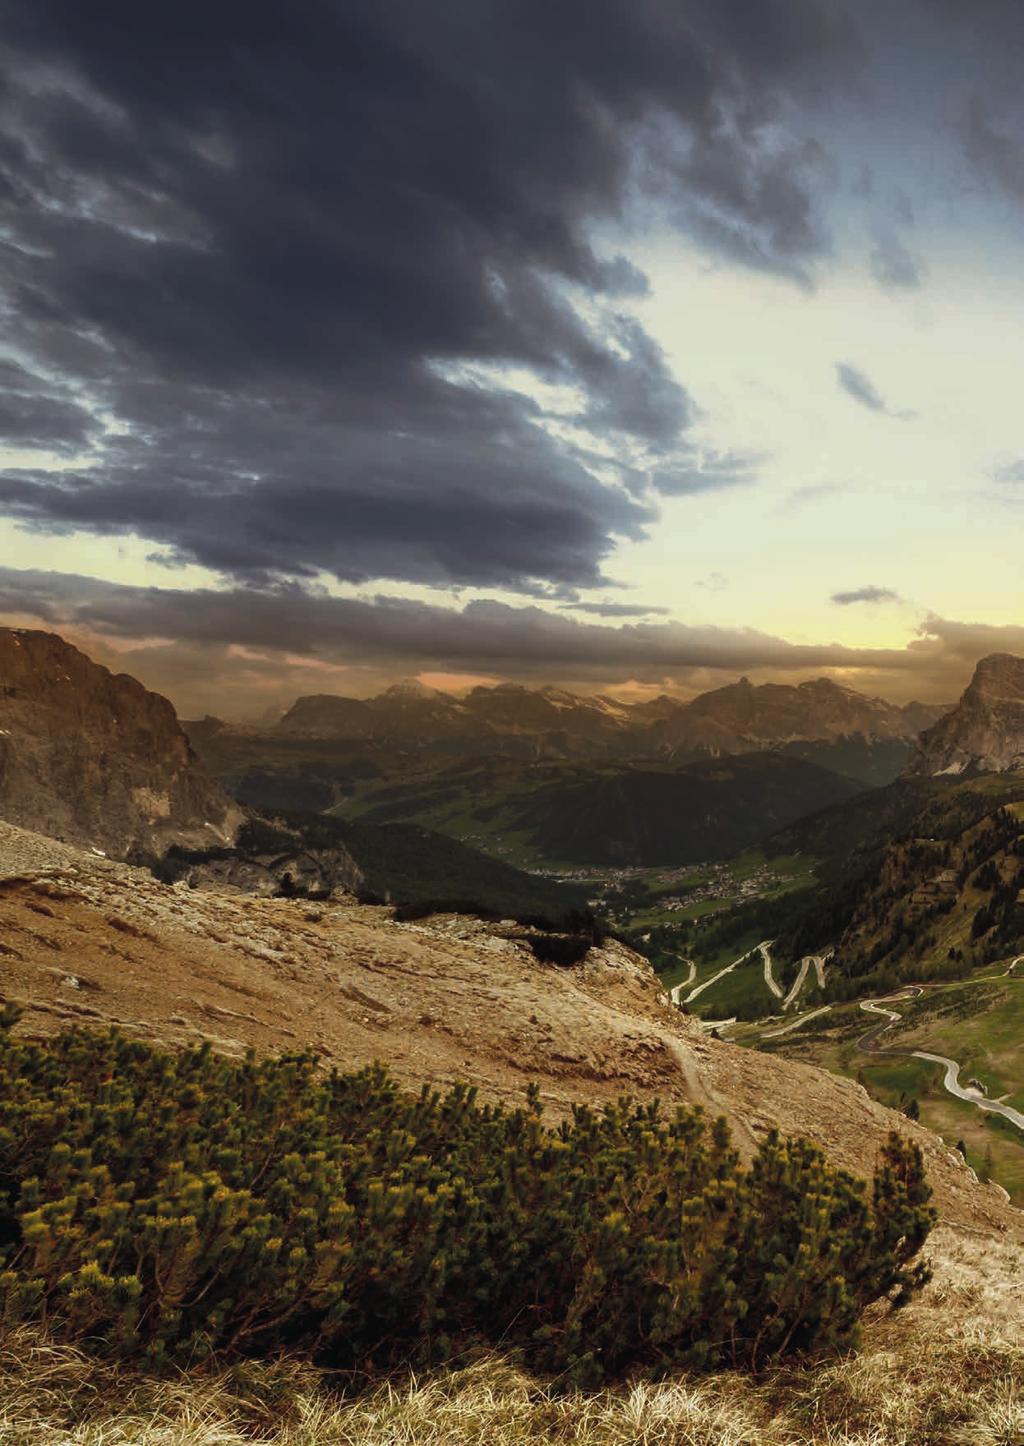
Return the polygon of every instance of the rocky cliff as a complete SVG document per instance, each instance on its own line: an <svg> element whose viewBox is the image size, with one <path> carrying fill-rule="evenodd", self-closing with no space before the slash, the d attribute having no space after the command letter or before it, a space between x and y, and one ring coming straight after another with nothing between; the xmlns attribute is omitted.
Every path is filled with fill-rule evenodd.
<svg viewBox="0 0 1024 1446"><path fill-rule="evenodd" d="M243 816L239 810L199 764L168 700L149 691L128 675L114 675L58 636L40 631L0 629L0 819L121 858L135 850L161 854L171 844L207 845L232 841Z"/></svg>
<svg viewBox="0 0 1024 1446"><path fill-rule="evenodd" d="M922 734L917 752L908 769L908 773L922 776L955 775L971 772L1001 772L1024 766L1024 660L1008 654L994 654L981 660L957 707Z"/></svg>

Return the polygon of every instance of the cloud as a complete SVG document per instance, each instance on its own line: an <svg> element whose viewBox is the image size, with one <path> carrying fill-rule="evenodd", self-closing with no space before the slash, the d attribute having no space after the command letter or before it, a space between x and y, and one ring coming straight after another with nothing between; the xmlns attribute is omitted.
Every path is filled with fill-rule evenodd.
<svg viewBox="0 0 1024 1446"><path fill-rule="evenodd" d="M621 618L666 615L670 612L669 608L660 606L611 602L565 602L560 605L564 609L605 618Z"/></svg>
<svg viewBox="0 0 1024 1446"><path fill-rule="evenodd" d="M35 617L52 626L85 629L106 638L138 641L163 639L201 645L231 646L323 660L338 664L387 664L402 671L430 665L444 670L531 671L576 676L661 676L673 670L696 668L743 670L756 668L903 667L907 659L903 650L857 649L838 644L797 645L757 629L691 625L675 621L610 624L583 621L534 605L517 606L478 599L457 609L383 594L368 598L337 597L291 584L268 589L192 590L132 587L64 574L0 568L0 614Z"/></svg>
<svg viewBox="0 0 1024 1446"><path fill-rule="evenodd" d="M847 363L836 363L836 371L840 385L853 399L869 409L880 412L887 412L886 404L870 380L861 370Z"/></svg>
<svg viewBox="0 0 1024 1446"><path fill-rule="evenodd" d="M902 654L834 645L796 645L755 629L688 625L680 622L634 623L615 626L580 621L535 605L518 606L479 599L457 609L383 594L368 598L336 597L292 584L266 589L195 590L131 587L65 574L0 568L0 614L30 614L56 625L68 624L125 639L177 639L199 643L229 644L346 661L393 659L403 664L431 662L443 668L486 664L489 671L524 663L556 668L584 665L606 668L655 667L856 666L859 660L901 659Z"/></svg>
<svg viewBox="0 0 1024 1446"><path fill-rule="evenodd" d="M835 364L838 383L852 399L868 409L899 420L911 420L916 414L911 411L896 411L890 408L869 377L860 369L850 363L840 362Z"/></svg>
<svg viewBox="0 0 1024 1446"><path fill-rule="evenodd" d="M1001 484L1015 484L1024 482L1024 457L999 465L993 469L991 475L993 480Z"/></svg>
<svg viewBox="0 0 1024 1446"><path fill-rule="evenodd" d="M172 695L185 716L226 708L251 715L269 704L286 704L302 691L368 693L403 675L425 671L483 674L525 681L612 687L633 681L660 686L706 689L743 673L771 680L831 675L863 691L897 699L926 698L946 701L960 694L979 658L994 651L1024 655L1024 626L997 626L926 616L905 648L855 648L836 643L796 644L757 629L695 625L669 620L616 623L581 620L539 606L473 602L458 609L383 594L369 598L334 597L293 584L269 589L187 590L122 586L83 576L0 567L0 617L20 625L40 625L71 637L104 662Z"/></svg>
<svg viewBox="0 0 1024 1446"><path fill-rule="evenodd" d="M807 279L830 245L818 202L828 164L817 141L789 133L790 98L809 78L842 77L861 54L857 32L829 0L764 0L752 26L748 0L695 0L690 6L480 1L427 8L410 0L315 1L286 9L271 0L155 1L143 26L129 0L112 0L90 16L76 0L11 0L5 9L0 189L13 202L6 332L36 380L0 413L17 445L89 450L78 470L8 472L0 506L35 527L140 534L181 560L196 560L242 582L329 572L342 579L492 586L529 592L599 586L608 552L652 524L658 494L697 491L751 479L748 462L694 463L694 402L625 303L645 293L646 279L626 257L604 253L595 238L641 195L709 251L782 275ZM504 385L512 371L578 394L573 425L606 462L598 468L562 436L532 391ZM61 397L44 377L64 377Z"/></svg>
<svg viewBox="0 0 1024 1446"><path fill-rule="evenodd" d="M749 484L756 480L758 466L766 459L762 454L684 452L680 450L672 461L656 468L652 475L652 483L660 494L667 497L694 495L738 485Z"/></svg>
<svg viewBox="0 0 1024 1446"><path fill-rule="evenodd" d="M617 536L639 536L651 508L613 487L598 487L583 465L551 444L516 399L465 397L454 387L444 408L446 433L420 415L406 415L407 430L397 437L353 416L306 415L305 427L269 422L258 407L231 402L222 416L205 412L200 459L181 454L182 439L157 424L140 463L132 444L111 443L101 477L87 472L12 471L0 479L0 499L7 514L29 524L116 534L128 531L164 544L174 555L251 582L277 574L310 577L323 570L351 583L390 576L428 585L497 585L516 592L602 584L600 565ZM286 461L292 447L305 449L300 470L292 474ZM250 476L243 484L234 475L243 457Z"/></svg>
<svg viewBox="0 0 1024 1446"><path fill-rule="evenodd" d="M0 362L0 448L63 454L80 452L96 439L102 429L90 412L65 393L60 386L49 382L9 359Z"/></svg>
<svg viewBox="0 0 1024 1446"><path fill-rule="evenodd" d="M869 257L869 264L873 275L880 285L891 290L917 289L921 286L924 275L923 263L915 257L894 231L879 232Z"/></svg>
<svg viewBox="0 0 1024 1446"><path fill-rule="evenodd" d="M894 603L903 601L900 594L893 589L871 585L866 585L854 590L836 592L831 595L831 602L841 606L847 606L860 603Z"/></svg>
<svg viewBox="0 0 1024 1446"><path fill-rule="evenodd" d="M971 96L965 108L962 124L963 143L968 158L982 178L996 185L1014 201L1024 201L1024 145L1015 137L997 128L985 103L977 96Z"/></svg>

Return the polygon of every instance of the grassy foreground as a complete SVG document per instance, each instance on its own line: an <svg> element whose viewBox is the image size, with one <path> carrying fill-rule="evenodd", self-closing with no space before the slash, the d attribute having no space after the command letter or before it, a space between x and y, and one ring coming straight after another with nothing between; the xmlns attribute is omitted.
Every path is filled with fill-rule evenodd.
<svg viewBox="0 0 1024 1446"><path fill-rule="evenodd" d="M0 1446L332 1446L524 1446L524 1442L570 1446L902 1446L1018 1446L1024 1439L1024 1344L994 1323L972 1320L923 1339L900 1313L901 1348L884 1339L862 1354L814 1371L779 1372L758 1383L734 1373L629 1386L588 1394L557 1395L497 1357L456 1372L396 1379L349 1403L330 1391L310 1368L282 1362L225 1375L146 1378L22 1331L0 1339Z"/></svg>

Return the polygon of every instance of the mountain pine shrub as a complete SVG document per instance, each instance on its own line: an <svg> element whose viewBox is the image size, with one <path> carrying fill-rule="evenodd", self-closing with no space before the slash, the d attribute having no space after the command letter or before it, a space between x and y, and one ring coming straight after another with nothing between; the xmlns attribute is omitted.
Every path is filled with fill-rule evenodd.
<svg viewBox="0 0 1024 1446"><path fill-rule="evenodd" d="M805 1141L768 1136L749 1169L741 1167L722 1120L708 1125L697 1110L678 1109L672 1117L626 1099L597 1111L582 1106L557 1127L544 1125L535 1090L519 1110L480 1105L469 1087L405 1095L380 1067L326 1075L309 1054L227 1060L202 1047L174 1053L113 1033L71 1030L41 1043L13 1037L9 1009L0 1030L0 1312L6 1324L40 1320L51 1332L155 1367L287 1350L361 1373L406 1362L437 1362L479 1345L518 1351L525 1364L587 1387L635 1368L761 1366L771 1360L847 1348L868 1302L907 1295L928 1277L914 1260L932 1224L920 1153L893 1135L884 1148L870 1193Z"/></svg>

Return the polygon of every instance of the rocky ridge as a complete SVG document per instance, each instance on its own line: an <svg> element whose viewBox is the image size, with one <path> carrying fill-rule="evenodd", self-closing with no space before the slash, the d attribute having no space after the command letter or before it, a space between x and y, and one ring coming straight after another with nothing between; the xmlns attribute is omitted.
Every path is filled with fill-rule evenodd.
<svg viewBox="0 0 1024 1446"><path fill-rule="evenodd" d="M1007 654L993 654L978 662L973 678L955 708L921 735L918 750L908 769L909 774L930 776L1001 772L1024 767L1024 659Z"/></svg>
<svg viewBox="0 0 1024 1446"><path fill-rule="evenodd" d="M276 736L291 738L373 739L382 743L398 741L427 748L453 744L499 752L580 753L605 756L643 756L735 753L798 741L833 740L854 735L879 740L911 740L942 713L942 708L915 703L900 707L822 678L795 685L752 685L747 678L685 702L665 696L637 705L601 695L580 695L552 687L532 689L516 684L475 687L461 698L411 682L398 683L375 698L363 700L320 694L298 699L274 728Z"/></svg>
<svg viewBox="0 0 1024 1446"><path fill-rule="evenodd" d="M0 628L0 815L9 822L122 858L134 850L159 854L173 843L206 845L232 841L243 814L199 764L169 702L126 674L114 675L58 636L41 631Z"/></svg>

